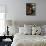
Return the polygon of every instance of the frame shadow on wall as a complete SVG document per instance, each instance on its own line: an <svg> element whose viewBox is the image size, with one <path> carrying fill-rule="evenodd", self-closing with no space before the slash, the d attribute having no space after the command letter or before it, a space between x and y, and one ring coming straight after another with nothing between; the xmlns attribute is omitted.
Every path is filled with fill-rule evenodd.
<svg viewBox="0 0 46 46"><path fill-rule="evenodd" d="M35 16L36 14L36 3L26 3L26 16Z"/></svg>

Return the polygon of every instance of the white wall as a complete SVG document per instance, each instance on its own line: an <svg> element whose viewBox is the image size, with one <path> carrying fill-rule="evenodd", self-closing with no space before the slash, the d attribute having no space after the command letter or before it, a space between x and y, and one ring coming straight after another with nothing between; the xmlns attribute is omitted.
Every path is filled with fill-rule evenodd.
<svg viewBox="0 0 46 46"><path fill-rule="evenodd" d="M46 0L0 0L0 4L6 4L7 6L7 10L8 14L6 16L7 21L8 19L12 20L21 21L46 21ZM26 16L26 8L25 10L26 6L26 3L29 3L27 2L34 3L32 2L36 3L36 15L34 16Z"/></svg>

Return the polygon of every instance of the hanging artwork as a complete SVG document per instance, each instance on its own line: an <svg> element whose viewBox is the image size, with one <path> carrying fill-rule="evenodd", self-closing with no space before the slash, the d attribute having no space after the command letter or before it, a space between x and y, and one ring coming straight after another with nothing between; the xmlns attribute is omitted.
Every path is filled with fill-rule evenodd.
<svg viewBox="0 0 46 46"><path fill-rule="evenodd" d="M36 13L36 3L26 3L26 15L29 16L34 16Z"/></svg>

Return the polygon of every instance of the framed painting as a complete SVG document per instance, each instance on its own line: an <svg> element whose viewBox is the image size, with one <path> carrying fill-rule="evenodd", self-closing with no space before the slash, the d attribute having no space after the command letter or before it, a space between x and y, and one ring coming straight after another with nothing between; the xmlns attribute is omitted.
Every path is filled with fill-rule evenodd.
<svg viewBox="0 0 46 46"><path fill-rule="evenodd" d="M29 16L34 16L36 13L36 3L26 3L26 15Z"/></svg>

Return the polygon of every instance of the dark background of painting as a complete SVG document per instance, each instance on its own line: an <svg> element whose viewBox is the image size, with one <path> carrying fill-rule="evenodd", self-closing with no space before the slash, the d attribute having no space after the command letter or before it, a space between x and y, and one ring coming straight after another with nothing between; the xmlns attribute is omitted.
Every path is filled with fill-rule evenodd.
<svg viewBox="0 0 46 46"><path fill-rule="evenodd" d="M36 4L34 3L26 3L26 13L27 17L29 14L31 16L36 14Z"/></svg>

